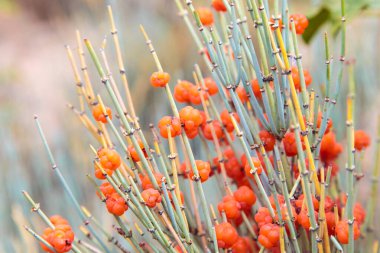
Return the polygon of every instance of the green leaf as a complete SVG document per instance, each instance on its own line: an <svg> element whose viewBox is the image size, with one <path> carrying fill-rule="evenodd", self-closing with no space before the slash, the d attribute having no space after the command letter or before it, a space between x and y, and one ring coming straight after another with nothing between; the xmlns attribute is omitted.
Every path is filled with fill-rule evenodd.
<svg viewBox="0 0 380 253"><path fill-rule="evenodd" d="M308 44L312 39L320 27L322 26L332 18L332 14L331 10L324 6L321 6L317 12L313 15L308 17L309 21L309 25L305 31L302 36L304 42Z"/></svg>

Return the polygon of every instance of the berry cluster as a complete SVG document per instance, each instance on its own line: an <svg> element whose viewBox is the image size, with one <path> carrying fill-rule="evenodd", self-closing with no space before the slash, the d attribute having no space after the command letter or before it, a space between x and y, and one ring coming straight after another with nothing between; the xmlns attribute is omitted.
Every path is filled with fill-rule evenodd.
<svg viewBox="0 0 380 253"><path fill-rule="evenodd" d="M46 228L43 233L42 238L50 244L56 253L60 253L69 252L72 248L72 244L74 240L74 233L72 229L67 220L58 215L50 216L50 220L54 227L55 228ZM41 242L40 244L43 250L50 253L54 253L54 251L50 250L46 245Z"/></svg>
<svg viewBox="0 0 380 253"><path fill-rule="evenodd" d="M99 188L105 198L106 207L109 213L114 214L112 215L120 216L124 214L124 212L128 210L128 206L124 198L118 194L111 184L108 182L104 182Z"/></svg>

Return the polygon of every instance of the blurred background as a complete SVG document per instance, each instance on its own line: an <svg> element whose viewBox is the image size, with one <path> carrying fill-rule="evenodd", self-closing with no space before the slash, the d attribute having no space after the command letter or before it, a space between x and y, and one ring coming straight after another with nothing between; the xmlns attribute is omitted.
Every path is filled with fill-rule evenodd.
<svg viewBox="0 0 380 253"><path fill-rule="evenodd" d="M37 252L37 248L26 248L25 245L36 245L31 236L25 234L21 225L28 224L41 229L39 217L31 212L29 206L23 198L20 191L27 190L48 214L65 214L73 224L79 224L78 217L67 204L68 200L50 167L33 120L33 115L38 114L63 175L70 178L69 183L81 203L85 204L100 219L107 221L100 203L96 199L85 175L93 171L90 144L95 142L67 106L67 102L77 105L76 87L64 46L69 44L74 51L76 47L75 29L79 30L84 38L90 39L95 47L99 47L105 36L108 40L107 53L111 59L114 54L106 8L107 3L112 5L118 28L129 82L132 87L133 98L144 129L150 122L154 123L168 111L168 104L160 93L153 91L148 83L150 74L156 68L139 29L139 24L143 24L152 40L166 71L172 74L173 80L190 78L194 63L201 60L189 33L178 13L173 0L127 0L121 1L83 0L0 0L0 138L2 142L0 149L1 186L0 193L0 252ZM347 0L347 17L348 21L347 36L347 58L356 60L355 73L358 90L357 95L357 127L365 130L375 137L376 117L380 103L377 97L379 93L380 49L380 18L379 1L367 1ZM335 59L338 60L339 43L333 39L338 29L339 1L289 0L292 6L291 13L304 13L313 18L320 26L315 28L301 44L304 63L313 76L315 89L323 80L322 73L324 66L323 34L328 31ZM89 60L88 62L93 83L97 93L105 93ZM363 168L367 176L372 169L373 153L369 152ZM344 120L345 114L340 112L333 115L334 121ZM194 1L195 6L210 5L210 0ZM344 135L344 127L336 129L340 140ZM340 110L346 99L342 96L336 111Z"/></svg>

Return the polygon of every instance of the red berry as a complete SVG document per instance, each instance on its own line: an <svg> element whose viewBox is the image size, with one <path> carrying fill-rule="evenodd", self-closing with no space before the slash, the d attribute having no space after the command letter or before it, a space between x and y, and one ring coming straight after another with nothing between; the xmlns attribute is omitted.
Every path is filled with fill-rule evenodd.
<svg viewBox="0 0 380 253"><path fill-rule="evenodd" d="M101 180L107 179L106 178L105 173L104 175L100 167L96 164L95 165L95 177ZM114 170L103 168L104 172L109 176L113 176L112 175L114 171Z"/></svg>
<svg viewBox="0 0 380 253"><path fill-rule="evenodd" d="M304 210L300 210L302 211L298 214L297 220L298 224L302 226L307 231L309 231L310 227L311 227L310 220L308 213L308 212L305 207L305 209ZM315 210L314 212L316 221L317 221L318 214Z"/></svg>
<svg viewBox="0 0 380 253"><path fill-rule="evenodd" d="M167 139L168 137L168 127L170 128L170 132L172 137L173 137L177 136L181 134L181 123L179 119L175 117L168 116L164 116L158 123L158 127L160 131L160 133L162 137Z"/></svg>
<svg viewBox="0 0 380 253"><path fill-rule="evenodd" d="M61 216L59 215L54 215L49 218L49 219L54 226L63 225L69 225L68 221Z"/></svg>
<svg viewBox="0 0 380 253"><path fill-rule="evenodd" d="M215 10L218 11L222 12L226 12L227 10L226 6L224 4L223 0L212 0L212 5Z"/></svg>
<svg viewBox="0 0 380 253"><path fill-rule="evenodd" d="M103 109L101 105L99 104L98 104L94 106L92 110L92 114L95 120L99 122L106 123L107 123L107 118L105 114L103 113ZM109 118L112 119L112 112L110 108L106 107L105 106L106 113Z"/></svg>
<svg viewBox="0 0 380 253"><path fill-rule="evenodd" d="M285 199L283 195L279 194L277 194L277 199L280 205L281 207L281 205L285 204ZM276 210L276 207L274 195L271 195L269 198L271 205L274 210Z"/></svg>
<svg viewBox="0 0 380 253"><path fill-rule="evenodd" d="M131 146L128 146L128 150L130 153L130 155L132 159L134 162L138 162L140 161L140 157L139 157L138 153L133 145L129 145ZM147 153L146 153L144 145L140 139L138 139L138 144L143 153L145 157L147 157Z"/></svg>
<svg viewBox="0 0 380 253"><path fill-rule="evenodd" d="M233 150L230 148L228 148L224 150L224 165L226 172L227 176L235 180L239 180L244 177L244 171L235 155ZM220 165L217 157L215 158L214 159L214 163L217 167L219 172L221 171Z"/></svg>
<svg viewBox="0 0 380 253"><path fill-rule="evenodd" d="M354 210L353 211L355 219L357 222L359 226L365 221L366 213L365 209L364 209L360 203L356 203L354 206Z"/></svg>
<svg viewBox="0 0 380 253"><path fill-rule="evenodd" d="M238 201L237 202L233 196L225 196L222 201L218 204L218 208L219 212L225 212L227 219L232 220L236 220L234 219L240 218L241 214L240 209L241 211L241 207Z"/></svg>
<svg viewBox="0 0 380 253"><path fill-rule="evenodd" d="M205 7L200 7L202 8L198 8L196 11L202 24L202 25L206 26L210 26L214 23L214 19L213 14L210 8Z"/></svg>
<svg viewBox="0 0 380 253"><path fill-rule="evenodd" d="M223 137L223 130L219 121L215 120L212 121L212 122L205 125L202 129L204 136L207 140L213 140L212 127L212 125L216 136L216 137L218 140Z"/></svg>
<svg viewBox="0 0 380 253"><path fill-rule="evenodd" d="M239 236L236 230L231 224L227 222L223 222L223 223L218 224L215 226L215 230L216 236L218 242L218 246L225 249L229 248L238 241L239 237Z"/></svg>
<svg viewBox="0 0 380 253"><path fill-rule="evenodd" d="M355 137L354 145L356 150L360 151L366 148L370 145L371 141L371 140L367 133L362 130L357 130L356 132L355 130L354 139Z"/></svg>
<svg viewBox="0 0 380 253"><path fill-rule="evenodd" d="M169 84L170 79L170 75L168 73L164 72L155 72L151 75L150 79L151 85L154 87L165 87L168 82Z"/></svg>
<svg viewBox="0 0 380 253"><path fill-rule="evenodd" d="M320 146L320 158L323 162L328 163L332 161L337 158L342 151L342 146L338 143L336 142L335 135L333 132L329 132L323 136Z"/></svg>
<svg viewBox="0 0 380 253"><path fill-rule="evenodd" d="M106 198L116 192L112 185L108 182L103 182L105 183L102 183L99 187L100 190Z"/></svg>
<svg viewBox="0 0 380 253"><path fill-rule="evenodd" d="M269 209L265 207L260 207L254 217L255 220L259 228L266 224L271 224L273 221L272 217L271 217Z"/></svg>
<svg viewBox="0 0 380 253"><path fill-rule="evenodd" d="M331 119L329 119L331 118L327 119L327 125L325 133L328 133L332 127L333 125L333 123ZM317 122L317 128L319 129L321 127L322 121L322 113L320 112L318 113Z"/></svg>
<svg viewBox="0 0 380 253"><path fill-rule="evenodd" d="M123 197L122 197L117 193L116 192L106 197L106 205L108 212L113 214L117 216L120 216L124 214L124 212L128 210L128 206L126 202Z"/></svg>
<svg viewBox="0 0 380 253"><path fill-rule="evenodd" d="M206 100L208 97L208 93L206 92L201 92L198 88L198 87L194 85L195 86L191 86L189 90L189 98L191 103L195 105L200 105L202 102L201 94L203 95L203 99Z"/></svg>
<svg viewBox="0 0 380 253"><path fill-rule="evenodd" d="M199 111L191 106L187 106L183 108L182 108L179 113L181 122L184 126L185 131L191 131L198 128L202 123L203 121L202 117Z"/></svg>
<svg viewBox="0 0 380 253"><path fill-rule="evenodd" d="M276 139L275 139L274 135L273 135L269 132L265 130L263 130L259 132L259 136L263 144L266 151L268 152L273 150L276 143Z"/></svg>
<svg viewBox="0 0 380 253"><path fill-rule="evenodd" d="M211 172L211 168L209 163L201 160L196 160L196 165L200 179L202 183L208 180L209 177ZM191 168L189 175L189 176L192 180L194 176L193 170Z"/></svg>
<svg viewBox="0 0 380 253"><path fill-rule="evenodd" d="M239 98L243 104L247 102L249 100L248 95L245 89L242 85L241 85L237 87L235 91Z"/></svg>
<svg viewBox="0 0 380 253"><path fill-rule="evenodd" d="M303 194L301 195L300 195L298 199L295 201L295 205L296 207L301 209L304 201L304 194ZM314 210L317 211L319 210L319 202L313 195L312 197L312 201ZM306 199L305 200L306 202ZM306 203L305 204L306 206Z"/></svg>
<svg viewBox="0 0 380 253"><path fill-rule="evenodd" d="M233 193L235 200L239 202L242 209L248 211L249 211L256 201L256 196L250 187L245 186L241 186Z"/></svg>
<svg viewBox="0 0 380 253"><path fill-rule="evenodd" d="M325 215L326 222L328 230L328 234L331 235L335 235L335 225L336 227L335 221L335 217L334 213L330 211L331 212L326 212Z"/></svg>
<svg viewBox="0 0 380 253"><path fill-rule="evenodd" d="M296 66L292 66L291 71L292 77L296 90L301 91L301 86L300 75L298 70ZM306 88L307 87L312 83L312 78L308 70L305 70L303 71Z"/></svg>
<svg viewBox="0 0 380 253"><path fill-rule="evenodd" d="M293 14L289 16L290 20L293 19L295 27L296 33L297 34L303 34L305 30L308 26L309 22L306 16L302 14ZM289 26L291 30L291 23Z"/></svg>
<svg viewBox="0 0 380 253"><path fill-rule="evenodd" d="M260 229L260 231L258 239L259 242L264 248L269 249L273 248L277 246L278 246L280 238L280 228L278 225L272 224L264 224Z"/></svg>
<svg viewBox="0 0 380 253"><path fill-rule="evenodd" d="M218 93L218 87L215 81L210 77L206 77L205 79L204 77L204 82L207 89L208 94L212 96Z"/></svg>
<svg viewBox="0 0 380 253"><path fill-rule="evenodd" d="M195 85L190 82L183 80L184 81L179 81L175 87L174 88L174 98L177 102L182 103L190 103L190 89Z"/></svg>
<svg viewBox="0 0 380 253"><path fill-rule="evenodd" d="M142 198L144 199L145 203L148 207L153 208L155 207L157 203L160 203L162 198L159 191L155 189L150 188L145 190L141 193Z"/></svg>
<svg viewBox="0 0 380 253"><path fill-rule="evenodd" d="M50 228L50 227L45 229L43 233L42 238L48 242L54 249L56 253L61 253L68 252L72 249L72 245L75 236L70 225L66 224L61 224L55 225L54 229ZM52 251L42 243L40 243L41 248L46 252L53 253L53 251Z"/></svg>
<svg viewBox="0 0 380 253"><path fill-rule="evenodd" d="M348 244L349 238L348 239L349 233L349 226L347 220L341 220L336 224L335 233L336 231L336 236L338 240L341 244ZM360 230L357 222L355 221L354 220L353 226L354 236L354 240L358 239L360 236Z"/></svg>
<svg viewBox="0 0 380 253"><path fill-rule="evenodd" d="M232 245L231 250L232 248L232 253L250 253L252 252L250 246L249 242L249 238L247 237L239 237L239 239Z"/></svg>
<svg viewBox="0 0 380 253"><path fill-rule="evenodd" d="M145 175L139 174L142 186L142 189L145 190L150 188L154 189L154 185L149 178L148 175ZM162 182L162 180L164 176L161 174L157 172L153 173L153 174L157 184L160 186Z"/></svg>
<svg viewBox="0 0 380 253"><path fill-rule="evenodd" d="M259 84L258 80L256 79L255 79L251 81L252 89L254 94L256 98L261 100L262 98L261 90Z"/></svg>
<svg viewBox="0 0 380 253"><path fill-rule="evenodd" d="M222 111L220 116L223 124L228 132L233 132L234 130L233 122L232 121L230 117L230 114L226 109ZM232 115L235 119L237 123L240 123L240 119L236 112L232 112Z"/></svg>
<svg viewBox="0 0 380 253"><path fill-rule="evenodd" d="M287 132L284 137L282 141L283 141L284 148L286 155L292 157L292 156L296 156L298 153L295 134L294 132ZM303 142L303 138L301 137L302 148L304 151L306 147L305 146Z"/></svg>
<svg viewBox="0 0 380 253"><path fill-rule="evenodd" d="M99 160L100 165L106 170L111 170L113 171L117 169L121 164L121 159L119 155L115 150L107 148L102 148L98 150L97 153Z"/></svg>
<svg viewBox="0 0 380 253"><path fill-rule="evenodd" d="M245 165L244 169L247 176L253 179L254 179L254 175L250 173L251 170L255 170L256 169L257 174L260 175L261 175L262 172L262 168L261 163L259 159L255 157L251 157L252 163L253 161L254 168L251 168L249 162L246 162Z"/></svg>

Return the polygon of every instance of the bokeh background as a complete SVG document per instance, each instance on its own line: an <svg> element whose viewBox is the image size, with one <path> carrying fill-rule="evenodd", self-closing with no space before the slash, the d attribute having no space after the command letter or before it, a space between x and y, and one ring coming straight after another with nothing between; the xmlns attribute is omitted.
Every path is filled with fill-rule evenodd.
<svg viewBox="0 0 380 253"><path fill-rule="evenodd" d="M71 111L66 107L67 102L77 105L75 84L64 46L69 44L75 51L75 29L80 30L82 36L90 39L95 47L99 47L104 38L108 38L107 53L111 59L114 54L109 29L106 5L111 4L114 9L129 81L132 87L133 101L145 129L150 122L154 123L168 111L168 104L158 92L153 92L148 82L150 74L154 69L154 63L147 49L142 35L139 30L139 23L144 25L153 42L165 68L175 78L190 78L193 66L200 58L189 33L178 13L173 0L111 0L0 0L0 170L0 252L38 252L36 244L31 236L25 234L21 225L27 224L42 229L37 215L33 214L21 194L21 190L27 190L48 214L65 214L73 224L79 224L78 217L70 206L61 186L50 168L33 120L33 115L38 114L59 165L79 200L106 224L110 224L85 175L92 172L92 155L88 145L94 142ZM380 16L379 1L361 1L347 0L347 6L355 6L348 11L347 58L356 60L355 73L358 90L357 95L357 127L369 132L374 138L376 130L376 117L379 112L380 103L377 98L379 93L380 49ZM316 90L323 79L319 74L324 67L323 33L328 31L332 44L332 51L337 61L339 45L333 36L337 32L336 17L340 1L288 0L294 8L291 13L301 12L313 16L327 10L321 20L321 26L308 43L301 43L305 65L311 70ZM371 172L374 159L372 151L365 156L364 169L367 176ZM94 73L92 80L99 94L105 93L89 61L90 72ZM334 120L344 122L344 113L339 112L333 115ZM195 5L210 5L210 1L193 0ZM344 140L344 127L336 129L340 139ZM342 108L343 95L336 111ZM368 190L364 186L360 194L366 194Z"/></svg>

